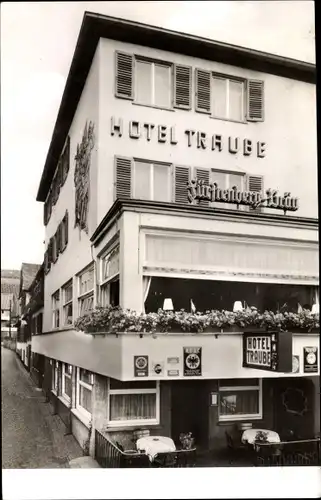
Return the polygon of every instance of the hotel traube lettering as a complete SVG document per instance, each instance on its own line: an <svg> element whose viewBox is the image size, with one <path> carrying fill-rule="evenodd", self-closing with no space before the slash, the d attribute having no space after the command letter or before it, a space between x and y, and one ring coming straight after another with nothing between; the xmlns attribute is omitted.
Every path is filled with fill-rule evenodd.
<svg viewBox="0 0 321 500"><path fill-rule="evenodd" d="M259 158L265 158L266 144L259 141L255 142L247 138L241 139L238 137L224 137L219 134L207 134L204 132L191 129L185 129L183 136L179 137L175 126L170 126L158 124L158 125L148 122L142 122L135 120L130 120L128 124L127 132L129 137L133 139L144 139L148 141L155 140L160 143L164 143L176 145L180 142L185 144L189 147L194 147L204 150L209 149L220 152L226 150L231 154L235 154L240 153L244 156L251 156L255 155ZM111 135L121 137L123 136L125 129L122 119L117 119L111 116Z"/></svg>
<svg viewBox="0 0 321 500"><path fill-rule="evenodd" d="M190 203L196 201L207 200L211 202L216 202L229 203L239 205L246 205L255 208L262 206L266 208L279 209L286 211L295 211L299 209L298 198L291 197L291 192L285 192L283 196L279 195L277 190L269 189L265 191L265 197L262 192L250 191L241 191L235 186L229 189L222 189L215 183L205 184L203 180L197 180L195 179L188 182L187 187L188 192L187 196Z"/></svg>
<svg viewBox="0 0 321 500"><path fill-rule="evenodd" d="M278 332L252 333L243 333L243 367L279 372L292 372L292 334L289 332Z"/></svg>

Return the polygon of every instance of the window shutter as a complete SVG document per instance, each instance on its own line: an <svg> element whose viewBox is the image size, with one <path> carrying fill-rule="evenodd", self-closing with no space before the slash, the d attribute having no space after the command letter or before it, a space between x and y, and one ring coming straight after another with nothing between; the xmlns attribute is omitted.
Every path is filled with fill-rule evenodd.
<svg viewBox="0 0 321 500"><path fill-rule="evenodd" d="M48 263L50 269L51 264L53 261L53 240L54 239L50 238L47 251L48 251Z"/></svg>
<svg viewBox="0 0 321 500"><path fill-rule="evenodd" d="M187 66L174 65L174 107L183 109L191 110L192 90L192 68Z"/></svg>
<svg viewBox="0 0 321 500"><path fill-rule="evenodd" d="M58 226L55 237L56 241L56 250L57 256L61 251L61 228L62 224L61 222Z"/></svg>
<svg viewBox="0 0 321 500"><path fill-rule="evenodd" d="M46 226L48 222L48 204L46 201L44 204L43 221L44 225Z"/></svg>
<svg viewBox="0 0 321 500"><path fill-rule="evenodd" d="M264 121L264 82L259 80L247 80L247 121Z"/></svg>
<svg viewBox="0 0 321 500"><path fill-rule="evenodd" d="M133 55L121 52L116 51L116 91L115 93L116 97L127 99L134 99L134 59Z"/></svg>
<svg viewBox="0 0 321 500"><path fill-rule="evenodd" d="M263 190L263 177L261 176L253 176L249 175L247 180L248 188L249 191L260 192L264 191ZM255 209L250 207L250 211L254 211L258 213L262 212L262 207L259 207Z"/></svg>
<svg viewBox="0 0 321 500"><path fill-rule="evenodd" d="M68 237L69 227L68 223L69 217L68 212L67 210L64 219L64 239L65 247L67 246L68 242Z"/></svg>
<svg viewBox="0 0 321 500"><path fill-rule="evenodd" d="M64 150L63 153L61 161L62 167L62 181L61 185L63 186L65 182L68 175L70 163L70 137L68 136L66 145Z"/></svg>
<svg viewBox="0 0 321 500"><path fill-rule="evenodd" d="M131 180L132 162L131 158L120 157L116 157L116 186L115 184L116 199L121 198L131 198Z"/></svg>
<svg viewBox="0 0 321 500"><path fill-rule="evenodd" d="M195 70L196 90L196 104L195 108L197 112L210 113L211 111L211 72L203 70L197 69Z"/></svg>
<svg viewBox="0 0 321 500"><path fill-rule="evenodd" d="M205 186L206 185L209 185L210 173L211 172L207 169L196 168L196 179L204 181ZM207 200L201 200L197 205L205 207L208 207L210 202Z"/></svg>
<svg viewBox="0 0 321 500"><path fill-rule="evenodd" d="M187 189L187 185L190 179L190 167L182 166L175 166L175 202L178 203L188 204Z"/></svg>

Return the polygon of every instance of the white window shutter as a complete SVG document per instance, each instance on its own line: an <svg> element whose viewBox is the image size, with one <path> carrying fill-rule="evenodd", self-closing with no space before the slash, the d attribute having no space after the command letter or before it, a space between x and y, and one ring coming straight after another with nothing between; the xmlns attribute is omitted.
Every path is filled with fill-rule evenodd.
<svg viewBox="0 0 321 500"><path fill-rule="evenodd" d="M182 166L175 166L175 203L189 204L188 199L187 194L188 196L187 186L190 179L190 167Z"/></svg>
<svg viewBox="0 0 321 500"><path fill-rule="evenodd" d="M264 82L259 80L247 80L247 121L253 121L257 122L260 121L264 121Z"/></svg>
<svg viewBox="0 0 321 500"><path fill-rule="evenodd" d="M247 180L248 191L259 192L263 192L263 176L260 176L248 175ZM250 211L254 211L258 213L262 212L262 207L257 207L259 208L254 209L250 207Z"/></svg>
<svg viewBox="0 0 321 500"><path fill-rule="evenodd" d="M116 97L133 100L134 96L134 55L117 51L116 51L115 55L116 61L116 72L115 93Z"/></svg>
<svg viewBox="0 0 321 500"><path fill-rule="evenodd" d="M196 179L199 180L204 181L204 185L209 185L210 177L210 173L209 169L196 168ZM210 202L209 200L202 200L198 203L197 201L197 205L203 207L208 207Z"/></svg>
<svg viewBox="0 0 321 500"><path fill-rule="evenodd" d="M209 71L199 69L195 69L196 98L195 110L199 112L207 113L211 113L211 72Z"/></svg>
<svg viewBox="0 0 321 500"><path fill-rule="evenodd" d="M175 108L190 110L192 105L192 68L187 66L178 65L174 65L174 102L173 104Z"/></svg>
<svg viewBox="0 0 321 500"><path fill-rule="evenodd" d="M122 198L131 198L131 182L132 162L131 158L127 158L118 156L115 159L116 166L115 179L115 199Z"/></svg>

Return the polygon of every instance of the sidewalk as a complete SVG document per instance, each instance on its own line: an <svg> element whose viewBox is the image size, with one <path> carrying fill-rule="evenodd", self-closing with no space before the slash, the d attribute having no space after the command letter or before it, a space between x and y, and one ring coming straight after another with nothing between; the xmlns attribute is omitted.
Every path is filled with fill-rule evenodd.
<svg viewBox="0 0 321 500"><path fill-rule="evenodd" d="M30 374L24 366L20 359L16 356L16 361L19 369L28 382L31 397L36 399L44 420L50 430L55 454L61 464L62 467L69 468L96 468L100 467L96 461L92 457L83 456L83 450L72 435L65 435L66 430L64 424L58 415L52 415L52 409L50 403L46 401L45 397L41 389L37 388Z"/></svg>

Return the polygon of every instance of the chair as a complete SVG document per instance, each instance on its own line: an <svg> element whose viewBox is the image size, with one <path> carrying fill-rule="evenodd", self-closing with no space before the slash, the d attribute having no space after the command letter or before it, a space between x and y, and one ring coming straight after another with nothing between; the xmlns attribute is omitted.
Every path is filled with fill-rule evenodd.
<svg viewBox="0 0 321 500"><path fill-rule="evenodd" d="M227 446L230 456L229 461L231 465L234 462L245 458L246 459L250 458L251 452L252 451L248 444L241 441L242 433L235 425L232 433L225 431Z"/></svg>

